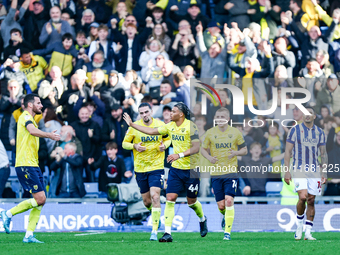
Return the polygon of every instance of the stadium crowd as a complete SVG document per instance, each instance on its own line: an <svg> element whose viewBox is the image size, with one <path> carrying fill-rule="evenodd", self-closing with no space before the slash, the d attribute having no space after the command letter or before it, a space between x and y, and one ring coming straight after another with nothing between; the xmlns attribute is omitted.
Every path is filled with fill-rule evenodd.
<svg viewBox="0 0 340 255"><path fill-rule="evenodd" d="M281 88L305 88L311 92L310 105L314 107L317 114L316 124L324 129L327 139L327 151L330 165L340 165L340 1L332 0L260 0L177 0L24 0L10 0L0 2L1 39L0 44L1 59L0 74L0 113L2 117L0 135L0 197L11 197L12 193L5 190L7 180L10 175L10 164L15 164L16 124L24 109L23 98L25 94L37 93L44 104L43 114L34 116L40 129L50 132L54 130L61 134L61 141L56 142L49 139L40 139L39 159L42 172L48 169L53 178L48 178L49 197L85 197L84 182L98 182L98 189L104 197L109 183L130 182L133 177L133 159L131 151L123 149L122 143L128 127L121 115L126 112L134 119L138 120L138 106L143 102L150 103L154 116L169 124L171 108L178 102L183 102L192 109L191 119L197 124L202 143L207 129L213 126L213 117L220 105L213 98L207 108L207 116L202 115L202 92L189 87L194 78L200 78L212 86L218 83L232 84L240 88L245 96L245 116L231 116L232 121L245 123L236 125L243 134L249 151L248 155L239 159L239 166L269 165L280 166L282 161L273 162L272 158L282 155L288 130L280 122L285 119L293 119L298 123L302 122L303 114L300 109L287 107L287 116L281 116L281 96L278 97L278 107L271 116L257 116L248 110L247 88L253 88L253 106L259 110L269 109L275 97L273 91L281 95ZM262 178L245 173L240 176L239 195L248 196L266 196L266 184L269 180L282 182L280 171L263 174ZM340 179L329 179L324 195L340 195ZM233 112L233 99L229 90L218 90L222 105ZM202 178L200 196L212 196L209 178ZM288 93L286 98L299 98L303 96L298 93ZM262 120L263 126L256 126L254 119ZM283 185L290 193L294 189ZM279 120L271 125L269 119ZM166 153L171 155L171 146Z"/></svg>

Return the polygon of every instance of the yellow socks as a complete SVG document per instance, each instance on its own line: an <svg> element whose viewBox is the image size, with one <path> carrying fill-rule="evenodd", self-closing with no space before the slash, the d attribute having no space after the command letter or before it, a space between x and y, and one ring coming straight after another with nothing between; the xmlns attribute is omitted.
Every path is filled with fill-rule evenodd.
<svg viewBox="0 0 340 255"><path fill-rule="evenodd" d="M17 214L19 214L33 208L38 207L38 205L35 199L33 198L26 200L20 203L16 206L11 209L10 210L10 211L13 216Z"/></svg>
<svg viewBox="0 0 340 255"><path fill-rule="evenodd" d="M171 234L171 229L172 223L175 213L175 208L174 210L175 204L175 202L167 201L164 213L165 219L165 232L169 234Z"/></svg>
<svg viewBox="0 0 340 255"><path fill-rule="evenodd" d="M225 233L229 233L230 235L232 226L234 219L234 215L235 211L234 210L234 206L230 206L232 207L226 207L225 212Z"/></svg>
<svg viewBox="0 0 340 255"><path fill-rule="evenodd" d="M201 222L205 221L204 213L202 207L201 203L197 200L194 204L188 205L190 208L194 210L196 214L199 218Z"/></svg>
<svg viewBox="0 0 340 255"><path fill-rule="evenodd" d="M35 232L34 231L35 229L40 217L41 209L42 211L42 206L38 206L38 207L32 209L29 216L29 221L27 231Z"/></svg>
<svg viewBox="0 0 340 255"><path fill-rule="evenodd" d="M220 213L223 215L225 215L225 209L221 210L219 208Z"/></svg>
<svg viewBox="0 0 340 255"><path fill-rule="evenodd" d="M157 232L159 224L159 222L161 214L161 208L152 208L152 231L153 231Z"/></svg>

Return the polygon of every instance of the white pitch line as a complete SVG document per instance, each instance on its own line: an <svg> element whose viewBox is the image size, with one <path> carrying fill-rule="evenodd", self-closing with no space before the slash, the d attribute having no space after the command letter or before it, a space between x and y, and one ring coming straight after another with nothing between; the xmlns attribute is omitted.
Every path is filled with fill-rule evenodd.
<svg viewBox="0 0 340 255"><path fill-rule="evenodd" d="M75 234L75 236L83 236L92 235L103 234L107 232L93 232L91 233L85 233L79 234Z"/></svg>

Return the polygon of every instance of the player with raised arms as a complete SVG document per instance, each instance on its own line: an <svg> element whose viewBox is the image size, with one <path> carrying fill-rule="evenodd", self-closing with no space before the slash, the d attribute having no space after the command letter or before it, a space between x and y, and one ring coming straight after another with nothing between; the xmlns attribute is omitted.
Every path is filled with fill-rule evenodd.
<svg viewBox="0 0 340 255"><path fill-rule="evenodd" d="M198 130L195 124L189 120L190 112L187 106L182 103L178 103L173 108L171 112L171 122L163 126L156 128L147 127L133 123L129 115L125 113L123 117L129 126L143 133L150 135L169 135L171 139L174 150L174 154L172 154L167 157L167 161L172 164L170 169L167 183L166 196L167 200L164 214L165 218L165 233L159 240L159 242L172 242L171 229L172 223L175 213L175 202L180 192L185 188L187 195L187 200L189 207L193 209L199 218L200 224L200 234L202 237L206 236L208 231L207 226L207 219L203 211L201 203L197 199L199 188L199 178L197 174L193 169L197 166L198 154L200 147L200 143L198 135Z"/></svg>
<svg viewBox="0 0 340 255"><path fill-rule="evenodd" d="M295 235L295 239L299 241L302 237L304 215L307 201L307 209L306 213L307 217L306 221L305 240L316 240L311 234L311 230L313 226L313 221L315 213L315 209L314 205L315 201L315 196L321 194L322 187L321 185L326 183L327 177L328 156L326 150L326 140L324 131L320 128L313 124L316 117L315 110L311 107L305 107L311 115L303 115L303 123L297 125L291 128L287 136L284 163L286 171L284 179L287 184L289 185L293 173L293 180L295 185L295 189L298 193L299 199L297 205L297 229ZM321 163L321 167L318 162L319 151L320 149ZM291 154L293 159L292 168L290 166L290 162Z"/></svg>
<svg viewBox="0 0 340 255"><path fill-rule="evenodd" d="M25 96L24 101L25 110L19 118L17 126L17 136L16 159L15 169L19 180L23 188L24 189L32 194L33 198L26 200L9 210L1 212L1 216L6 233L10 234L10 224L12 216L26 211L32 209L29 216L29 221L26 234L23 240L24 243L43 243L34 237L33 233L39 220L41 211L46 199L46 193L42 173L39 167L38 157L39 143L39 137L44 138L49 138L57 141L60 139L60 135L56 134L56 130L50 133L44 132L38 129L37 123L35 122L34 117L37 114L41 114L42 105L39 97L35 94L30 94Z"/></svg>
<svg viewBox="0 0 340 255"><path fill-rule="evenodd" d="M160 197L161 188L164 186L164 166L165 150L171 145L171 138L167 135L148 135L130 127L125 136L123 143L123 148L129 150L133 150L134 157L135 175L143 200L145 207L151 212L152 222L152 230L150 240L155 242L157 239L157 233L160 221L161 212ZM156 128L166 125L161 121L151 117L152 113L151 106L147 103L143 103L139 105L138 109L141 119L135 122L135 124L152 128Z"/></svg>
<svg viewBox="0 0 340 255"><path fill-rule="evenodd" d="M225 225L224 240L231 240L230 235L232 226L234 219L234 198L236 194L238 180L237 167L238 165L237 156L243 156L247 154L247 148L241 132L236 128L229 126L228 123L230 116L229 110L225 108L221 108L216 111L214 118L214 121L217 125L208 130L201 149L201 154L211 162L214 170L210 172L212 186L217 204L220 212L224 215ZM219 168L216 168L216 164L218 164Z"/></svg>

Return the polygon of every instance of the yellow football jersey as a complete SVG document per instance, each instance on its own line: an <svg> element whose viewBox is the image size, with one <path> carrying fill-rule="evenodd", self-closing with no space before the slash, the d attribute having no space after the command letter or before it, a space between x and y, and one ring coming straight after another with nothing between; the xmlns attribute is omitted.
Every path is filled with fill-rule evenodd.
<svg viewBox="0 0 340 255"><path fill-rule="evenodd" d="M24 111L19 118L17 126L17 134L16 157L16 162L15 166L18 167L23 166L27 166L38 167L39 165L38 159L39 141L39 137L33 136L29 132L26 128L28 124L33 124L37 129L38 127L36 123L31 114L26 111Z"/></svg>
<svg viewBox="0 0 340 255"><path fill-rule="evenodd" d="M135 129L130 127L127 132L124 138L123 144L123 148L129 150L133 149L134 159L134 166L135 172L141 173L156 170L164 169L164 164L165 152L159 151L159 147L162 141L168 148L171 142L169 136L155 135L148 135L141 132ZM157 119L153 119L152 124L147 127L156 128L166 125L163 122ZM133 148L133 144L137 144L142 142L142 146L146 146L146 150L142 152L139 152ZM142 119L135 122L137 124L142 126L146 126Z"/></svg>
<svg viewBox="0 0 340 255"><path fill-rule="evenodd" d="M229 160L228 157L230 155L229 150L231 149L235 151L238 150L238 146L241 145L245 146L245 142L242 133L236 128L229 126L224 132L220 131L219 127L215 126L207 131L205 139L203 143L203 149L210 149L210 153L212 157L217 157L218 161L210 169L211 175L221 175L231 173L236 173L238 164L237 157L235 156Z"/></svg>
<svg viewBox="0 0 340 255"><path fill-rule="evenodd" d="M174 154L178 154L184 152L192 147L192 142L200 142L198 134L198 130L196 125L192 121L185 119L183 123L178 127L175 122L171 121L171 122L163 126L158 128L158 132L163 135L169 134L174 151ZM194 169L199 163L199 153L186 157L180 158L172 163L172 167L183 170L187 170Z"/></svg>

